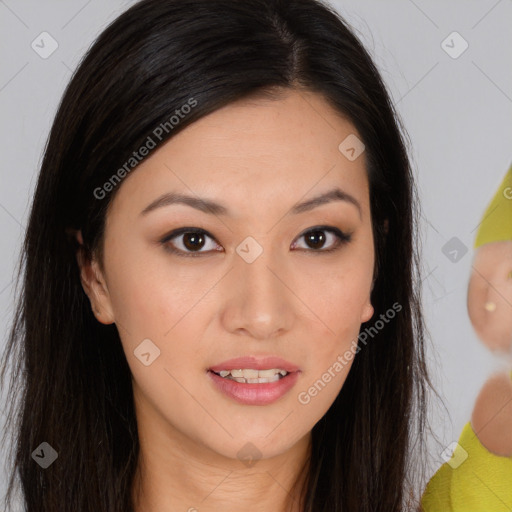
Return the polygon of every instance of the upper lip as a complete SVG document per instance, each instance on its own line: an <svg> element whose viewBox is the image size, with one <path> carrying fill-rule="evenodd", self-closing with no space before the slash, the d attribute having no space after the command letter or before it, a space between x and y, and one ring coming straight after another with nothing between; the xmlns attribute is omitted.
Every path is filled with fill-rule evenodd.
<svg viewBox="0 0 512 512"><path fill-rule="evenodd" d="M210 367L209 370L215 372L219 372L223 370L244 369L266 370L267 369L281 369L286 371L289 373L299 371L299 367L279 357L275 356L255 357L257 356L246 356L228 360Z"/></svg>

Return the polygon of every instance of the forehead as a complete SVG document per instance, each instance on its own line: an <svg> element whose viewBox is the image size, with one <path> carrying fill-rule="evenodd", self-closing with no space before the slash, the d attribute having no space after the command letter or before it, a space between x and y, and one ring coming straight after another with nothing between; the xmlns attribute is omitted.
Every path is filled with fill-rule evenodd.
<svg viewBox="0 0 512 512"><path fill-rule="evenodd" d="M261 211L263 206L274 204L281 208L289 206L337 187L356 197L361 204L363 211L368 209L368 186L364 152L356 159L349 159L339 146L349 137L359 137L352 123L330 107L321 95L308 92L290 91L276 99L252 98L241 100L219 109L188 126L148 156L123 182L114 201L113 209L134 210L142 211L156 196L166 192L179 192L200 197L217 198L235 213L251 208Z"/></svg>

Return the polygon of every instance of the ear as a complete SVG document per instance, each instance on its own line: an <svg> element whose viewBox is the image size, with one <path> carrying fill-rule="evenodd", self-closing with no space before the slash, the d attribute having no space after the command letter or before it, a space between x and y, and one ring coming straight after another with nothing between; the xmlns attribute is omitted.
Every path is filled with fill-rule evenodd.
<svg viewBox="0 0 512 512"><path fill-rule="evenodd" d="M374 309L369 299L368 301L364 307L363 311L361 315L361 323L368 322L366 321L370 320L374 313Z"/></svg>
<svg viewBox="0 0 512 512"><path fill-rule="evenodd" d="M83 238L80 230L78 230L75 235L79 245L76 253L77 261L79 267L82 286L90 301L93 313L98 321L106 325L114 323L114 316L110 298L105 278L96 259L87 257L83 242Z"/></svg>

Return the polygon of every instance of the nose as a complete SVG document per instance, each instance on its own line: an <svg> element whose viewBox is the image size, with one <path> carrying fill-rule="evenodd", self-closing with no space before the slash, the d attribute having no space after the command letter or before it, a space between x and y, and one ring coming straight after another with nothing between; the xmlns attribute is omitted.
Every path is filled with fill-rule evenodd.
<svg viewBox="0 0 512 512"><path fill-rule="evenodd" d="M295 309L299 302L293 291L293 280L283 261L279 261L279 256L269 248L264 248L260 241L261 252L254 258L245 258L243 253L235 255L233 263L234 267L229 274L228 278L224 284L227 298L222 316L224 327L229 331L235 333L243 333L260 340L273 338L291 330L295 315ZM257 248L249 246L249 251L253 250L253 257Z"/></svg>

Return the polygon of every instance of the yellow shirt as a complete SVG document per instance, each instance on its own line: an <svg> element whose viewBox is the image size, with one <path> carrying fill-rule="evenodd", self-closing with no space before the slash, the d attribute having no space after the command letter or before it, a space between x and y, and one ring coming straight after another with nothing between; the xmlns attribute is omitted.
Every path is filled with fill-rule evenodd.
<svg viewBox="0 0 512 512"><path fill-rule="evenodd" d="M481 245L490 242L508 240L512 240L512 165L511 165L493 198L487 207L477 233L474 245L475 249Z"/></svg>
<svg viewBox="0 0 512 512"><path fill-rule="evenodd" d="M429 482L422 497L423 512L512 512L512 457L501 457L490 452L481 444L469 421L464 427L450 460L442 465ZM474 245L475 249L486 243L512 239L512 164L487 208L477 233Z"/></svg>
<svg viewBox="0 0 512 512"><path fill-rule="evenodd" d="M423 512L512 512L512 457L501 457L490 452L480 443L469 422L464 427L450 460L442 465L429 482L422 497Z"/></svg>

